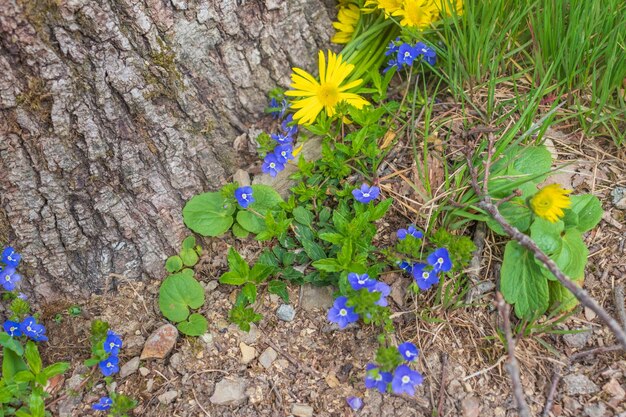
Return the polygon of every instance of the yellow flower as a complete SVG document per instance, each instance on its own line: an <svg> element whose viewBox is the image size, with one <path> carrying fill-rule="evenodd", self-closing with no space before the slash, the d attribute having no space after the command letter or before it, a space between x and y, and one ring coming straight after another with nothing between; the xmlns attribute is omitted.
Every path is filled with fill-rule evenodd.
<svg viewBox="0 0 626 417"><path fill-rule="evenodd" d="M387 17L400 9L404 0L367 0L364 7L373 7L372 12L374 8L375 9L382 9L385 13L385 17Z"/></svg>
<svg viewBox="0 0 626 417"><path fill-rule="evenodd" d="M558 184L551 184L544 187L535 194L530 200L530 205L532 210L536 215L553 223L557 221L564 216L564 211L562 210L571 207L571 201L568 195L573 191L564 189Z"/></svg>
<svg viewBox="0 0 626 417"><path fill-rule="evenodd" d="M442 17L446 17L451 16L454 14L459 15L459 16L463 14L464 2L463 0L435 0L435 3L442 16Z"/></svg>
<svg viewBox="0 0 626 417"><path fill-rule="evenodd" d="M323 52L319 50L319 68L320 78L319 82L310 74L299 68L293 68L291 89L284 94L291 97L304 97L297 100L292 101L292 108L299 109L293 116L298 123L304 125L313 123L320 112L324 109L329 118L336 113L335 106L343 101L360 109L365 105L370 104L363 97L347 91L362 84L361 78L343 85L342 84L353 70L354 65L343 62L341 54L339 56L328 50L328 67Z"/></svg>
<svg viewBox="0 0 626 417"><path fill-rule="evenodd" d="M351 40L360 16L360 8L356 5L351 3L346 6L339 9L337 18L338 22L333 22L333 26L338 32L331 38L331 42L339 44L343 44L347 43Z"/></svg>
<svg viewBox="0 0 626 417"><path fill-rule="evenodd" d="M403 18L399 23L403 26L415 27L419 29L423 29L429 26L432 22L436 20L439 13L439 11L433 0L404 0L401 8L392 14Z"/></svg>

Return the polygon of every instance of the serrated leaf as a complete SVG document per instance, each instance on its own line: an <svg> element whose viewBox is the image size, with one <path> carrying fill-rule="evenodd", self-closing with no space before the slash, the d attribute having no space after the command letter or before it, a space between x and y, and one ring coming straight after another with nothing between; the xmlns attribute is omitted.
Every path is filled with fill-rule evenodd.
<svg viewBox="0 0 626 417"><path fill-rule="evenodd" d="M248 264L236 250L232 247L230 247L228 253L227 258L229 269L237 274L246 280L248 279L249 275L250 269Z"/></svg>
<svg viewBox="0 0 626 417"><path fill-rule="evenodd" d="M228 231L233 222L233 214L236 208L234 204L223 196L218 192L209 192L194 196L193 198L189 200L183 209L183 216L184 222L190 229L199 234L205 236L219 236Z"/></svg>
<svg viewBox="0 0 626 417"><path fill-rule="evenodd" d="M68 362L57 362L43 369L42 374L45 375L46 379L50 379L53 377L64 373L69 369L70 365Z"/></svg>
<svg viewBox="0 0 626 417"><path fill-rule="evenodd" d="M386 213L391 206L393 202L393 198L388 198L377 204L377 205L370 209L369 221L375 221L381 219Z"/></svg>
<svg viewBox="0 0 626 417"><path fill-rule="evenodd" d="M28 341L25 348L24 355L25 358L29 367L34 374L40 374L42 367L42 361L36 344L32 341Z"/></svg>
<svg viewBox="0 0 626 417"><path fill-rule="evenodd" d="M544 275L542 269L535 261L533 254L514 241L510 241L506 246L501 271L501 278L500 285L502 293L506 301L515 306L515 314L520 318L532 319L545 312L549 306L549 298L548 281Z"/></svg>
<svg viewBox="0 0 626 417"><path fill-rule="evenodd" d="M6 380L10 381L16 373L29 369L23 359L19 356L12 350L5 347L3 349L2 372L2 377Z"/></svg>
<svg viewBox="0 0 626 417"><path fill-rule="evenodd" d="M268 282L268 291L272 294L278 295L282 298L284 302L289 303L289 296L286 284L282 281L277 280L273 280Z"/></svg>
<svg viewBox="0 0 626 417"><path fill-rule="evenodd" d="M10 336L9 334L2 332L0 335L0 345L6 348L11 350L19 355L23 355L24 351L23 347L20 342Z"/></svg>
<svg viewBox="0 0 626 417"><path fill-rule="evenodd" d="M306 239L302 239L301 241L303 248L306 253L311 259L315 261L326 258L326 254L321 246L312 240Z"/></svg>
<svg viewBox="0 0 626 417"><path fill-rule="evenodd" d="M192 248L188 248L186 249L182 249L180 253L180 256L182 261L184 265L188 267L192 267L197 264L197 263L199 259L197 252Z"/></svg>
<svg viewBox="0 0 626 417"><path fill-rule="evenodd" d="M219 278L219 282L222 284L238 286L242 285L248 281L248 277L243 277L236 272L232 271L228 271Z"/></svg>
<svg viewBox="0 0 626 417"><path fill-rule="evenodd" d="M178 330L182 333L189 336L200 336L205 333L208 329L208 321L202 314L194 313L189 316L188 320L178 323L177 326Z"/></svg>
<svg viewBox="0 0 626 417"><path fill-rule="evenodd" d="M325 259L321 259L316 261L312 263L312 266L319 270L329 272L339 272L343 270L343 268L335 258L327 258Z"/></svg>
<svg viewBox="0 0 626 417"><path fill-rule="evenodd" d="M175 273L179 271L183 268L183 262L180 256L176 255L175 255L168 258L165 265L166 270L171 273Z"/></svg>
<svg viewBox="0 0 626 417"><path fill-rule="evenodd" d="M34 381L35 380L35 376L32 371L28 370L24 370L26 371L21 371L15 374L13 378L13 381L18 383Z"/></svg>
<svg viewBox="0 0 626 417"><path fill-rule="evenodd" d="M255 284L253 283L247 283L242 287L241 291L241 295L245 300L248 304L252 304L256 302L257 296L257 288Z"/></svg>
<svg viewBox="0 0 626 417"><path fill-rule="evenodd" d="M196 309L202 306L205 300L204 289L200 283L194 279L192 270L185 269L179 273L171 275L165 279L160 288L159 293L159 306L164 316L175 323L185 320L189 315L189 309Z"/></svg>
<svg viewBox="0 0 626 417"><path fill-rule="evenodd" d="M292 214L295 220L299 223L303 225L308 226L310 227L314 218L314 216L312 212L302 207L298 206L293 210Z"/></svg>
<svg viewBox="0 0 626 417"><path fill-rule="evenodd" d="M260 283L267 279L275 270L275 266L261 263L257 262L250 271L249 278L256 283Z"/></svg>
<svg viewBox="0 0 626 417"><path fill-rule="evenodd" d="M337 233L320 233L319 236L320 239L334 244L337 245L341 245L346 238L341 234Z"/></svg>

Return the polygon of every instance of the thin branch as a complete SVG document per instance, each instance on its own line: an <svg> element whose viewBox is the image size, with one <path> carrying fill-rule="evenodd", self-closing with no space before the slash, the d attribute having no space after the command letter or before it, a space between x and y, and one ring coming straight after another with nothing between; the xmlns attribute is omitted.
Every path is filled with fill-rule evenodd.
<svg viewBox="0 0 626 417"><path fill-rule="evenodd" d="M614 291L615 303L619 318L624 329L626 329L626 315L624 295L624 284L617 284Z"/></svg>
<svg viewBox="0 0 626 417"><path fill-rule="evenodd" d="M588 356L618 351L625 349L619 344L614 345L595 348L585 351L580 352L573 354L570 358L570 362L574 362Z"/></svg>
<svg viewBox="0 0 626 417"><path fill-rule="evenodd" d="M508 361L505 367L511 378L513 393L517 403L518 412L520 417L531 417L532 415L529 407L525 399L522 386L519 368L515 355L515 341L512 334L509 313L509 307L502 296L500 292L496 292L497 308L502 319L506 338L508 355Z"/></svg>
<svg viewBox="0 0 626 417"><path fill-rule="evenodd" d="M438 403L437 412L436 416L439 417L443 416L444 405L445 393L446 367L447 363L447 354L443 352L441 359L441 372Z"/></svg>
<svg viewBox="0 0 626 417"><path fill-rule="evenodd" d="M542 417L549 417L549 415L554 403L554 399L557 391L558 384L560 380L561 376L561 367L556 367L552 378L545 405L542 415Z"/></svg>

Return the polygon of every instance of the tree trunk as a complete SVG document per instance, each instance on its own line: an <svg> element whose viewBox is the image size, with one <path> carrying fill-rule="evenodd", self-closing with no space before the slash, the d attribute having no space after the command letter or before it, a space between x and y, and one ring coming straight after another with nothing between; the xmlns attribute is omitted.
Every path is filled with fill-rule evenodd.
<svg viewBox="0 0 626 417"><path fill-rule="evenodd" d="M186 232L181 215L182 206L193 194L223 186L241 158L232 145L235 138L252 130L267 103L266 92L277 86L287 87L291 66L314 67L318 49L325 46L332 32L329 15L333 11L321 0L35 0L0 0L0 243L6 239L24 254L26 282L37 295L49 298L61 293L84 294L102 289L111 272L133 279L164 276L163 261L177 250Z"/></svg>

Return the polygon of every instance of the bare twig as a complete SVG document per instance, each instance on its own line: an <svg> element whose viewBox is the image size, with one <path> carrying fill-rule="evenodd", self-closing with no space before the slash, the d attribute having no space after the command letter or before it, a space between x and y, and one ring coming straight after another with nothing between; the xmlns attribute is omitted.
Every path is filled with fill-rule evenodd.
<svg viewBox="0 0 626 417"><path fill-rule="evenodd" d="M436 416L439 417L443 416L444 405L445 393L445 388L446 372L447 360L448 358L446 353L443 353L441 359L441 372L438 403L437 412Z"/></svg>
<svg viewBox="0 0 626 417"><path fill-rule="evenodd" d="M512 333L509 314L509 307L502 297L501 293L496 292L497 306L499 313L502 318L507 343L508 361L505 367L511 378L513 393L517 403L518 412L520 417L531 417L532 415L529 407L525 399L521 381L519 367L515 355L515 342Z"/></svg>
<svg viewBox="0 0 626 417"><path fill-rule="evenodd" d="M561 376L561 367L556 367L552 378L545 405L542 415L542 417L548 417L554 403L554 399Z"/></svg>
<svg viewBox="0 0 626 417"><path fill-rule="evenodd" d="M625 304L624 295L624 284L616 284L614 292L616 310L617 310L622 326L626 329L626 312L624 302Z"/></svg>
<svg viewBox="0 0 626 417"><path fill-rule="evenodd" d="M617 351L625 349L619 344L614 345L596 348L574 354L570 358L570 362L574 362L583 358L589 356Z"/></svg>

